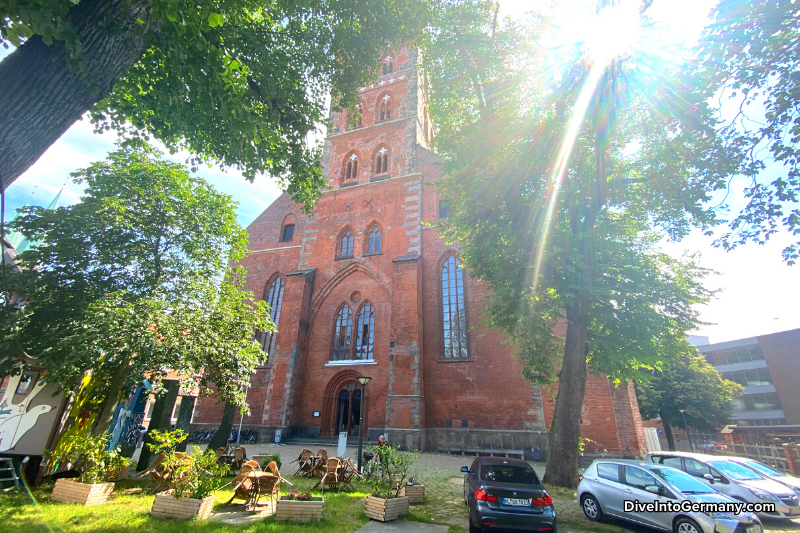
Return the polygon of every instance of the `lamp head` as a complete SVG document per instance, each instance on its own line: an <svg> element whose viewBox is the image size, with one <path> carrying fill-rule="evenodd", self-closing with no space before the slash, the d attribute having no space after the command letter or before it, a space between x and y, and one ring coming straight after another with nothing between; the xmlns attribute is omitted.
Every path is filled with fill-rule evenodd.
<svg viewBox="0 0 800 533"><path fill-rule="evenodd" d="M371 377L361 376L362 377L358 377L357 380L362 386L366 386L368 382L372 379Z"/></svg>

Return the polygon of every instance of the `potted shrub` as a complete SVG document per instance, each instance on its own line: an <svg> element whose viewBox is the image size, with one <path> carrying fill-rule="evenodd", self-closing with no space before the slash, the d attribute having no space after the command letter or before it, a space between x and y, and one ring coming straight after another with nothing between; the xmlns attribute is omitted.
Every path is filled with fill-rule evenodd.
<svg viewBox="0 0 800 533"><path fill-rule="evenodd" d="M165 432L154 430L150 434L154 442L148 445L154 454L164 456L162 464L170 489L155 495L150 515L159 518L190 518L207 519L210 515L214 501L213 492L221 487L223 478L227 472L228 465L218 463L215 453L210 450L204 452L195 446L189 455L174 451L175 446L186 438L187 434L180 430Z"/></svg>
<svg viewBox="0 0 800 533"><path fill-rule="evenodd" d="M120 454L119 448L108 449L108 436L86 437L73 435L65 438L60 444L58 453L45 450L45 458L53 462L68 462L79 474L78 480L63 478L56 481L51 497L55 501L88 505L99 505L107 501L115 486L112 480L116 479L120 472L131 464L131 461Z"/></svg>
<svg viewBox="0 0 800 533"><path fill-rule="evenodd" d="M285 521L290 520L304 522L315 520L320 520L323 518L324 502L324 498L312 496L309 492L299 492L295 490L287 494L280 497L277 501L274 515L275 521Z"/></svg>
<svg viewBox="0 0 800 533"><path fill-rule="evenodd" d="M373 464L369 465L368 472L368 480L373 486L373 492L366 500L366 517L383 522L395 520L400 516L409 514L409 497L401 494L409 478L408 473L409 467L417 460L417 454L413 452L400 452L397 447L387 444L373 446L370 451L374 454Z"/></svg>
<svg viewBox="0 0 800 533"><path fill-rule="evenodd" d="M424 503L425 491L425 487L418 476L415 475L410 478L403 487L401 487L399 494L401 496L408 496L410 504L419 503Z"/></svg>

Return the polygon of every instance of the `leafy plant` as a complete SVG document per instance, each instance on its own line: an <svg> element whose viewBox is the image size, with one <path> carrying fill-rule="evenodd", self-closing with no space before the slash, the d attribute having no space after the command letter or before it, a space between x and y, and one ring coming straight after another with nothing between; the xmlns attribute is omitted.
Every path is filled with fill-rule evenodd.
<svg viewBox="0 0 800 533"><path fill-rule="evenodd" d="M122 456L118 447L107 449L109 436L103 435L92 437L77 435L70 435L63 440L60 452L56 453L44 449L44 456L48 461L69 462L80 474L80 482L89 484L105 482L114 479L121 469L133 463L132 461Z"/></svg>
<svg viewBox="0 0 800 533"><path fill-rule="evenodd" d="M274 454L265 456L263 460L261 465L262 469L266 469L267 465L271 462L275 462L279 470L282 464L280 458L279 452Z"/></svg>
<svg viewBox="0 0 800 533"><path fill-rule="evenodd" d="M294 490L289 493L281 497L282 500L310 501L315 498L307 491L300 492L296 490Z"/></svg>
<svg viewBox="0 0 800 533"><path fill-rule="evenodd" d="M153 442L147 445L154 454L164 454L165 458L162 464L168 475L170 489L175 498L187 498L202 499L207 497L222 486L222 478L228 473L228 466L219 463L215 454L212 450L204 451L195 446L190 454L175 452L175 447L186 439L187 434L180 430L162 432L157 430L152 430L151 435Z"/></svg>
<svg viewBox="0 0 800 533"><path fill-rule="evenodd" d="M373 486L372 495L376 497L388 499L398 497L400 488L404 486L409 478L409 469L416 461L418 457L418 452L412 452L400 451L397 446L386 444L379 446L373 446L368 449L374 454L373 468L367 469L367 481Z"/></svg>

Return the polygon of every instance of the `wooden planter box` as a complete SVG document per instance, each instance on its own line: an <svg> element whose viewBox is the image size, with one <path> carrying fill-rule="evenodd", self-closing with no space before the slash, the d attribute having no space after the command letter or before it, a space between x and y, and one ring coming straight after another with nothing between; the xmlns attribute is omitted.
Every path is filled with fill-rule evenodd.
<svg viewBox="0 0 800 533"><path fill-rule="evenodd" d="M368 496L366 500L366 516L372 519L384 522L396 520L400 516L409 514L409 499L407 496L390 499L385 499Z"/></svg>
<svg viewBox="0 0 800 533"><path fill-rule="evenodd" d="M71 479L61 478L56 481L51 497L51 500L68 503L75 503L88 506L99 505L105 503L108 499L113 490L114 486L113 482L91 484L82 483Z"/></svg>
<svg viewBox="0 0 800 533"><path fill-rule="evenodd" d="M319 520L323 519L324 501L322 497L317 497L309 501L277 499L274 516L276 521L287 521L289 520L301 522L307 522L313 520Z"/></svg>
<svg viewBox="0 0 800 533"><path fill-rule="evenodd" d="M173 518L186 519L197 518L201 520L207 519L210 515L214 501L214 494L203 499L185 498L175 498L171 490L156 494L150 514L154 517L161 518Z"/></svg>
<svg viewBox="0 0 800 533"><path fill-rule="evenodd" d="M409 503L424 503L425 493L425 485L406 485L400 489L400 496L407 496L409 500Z"/></svg>

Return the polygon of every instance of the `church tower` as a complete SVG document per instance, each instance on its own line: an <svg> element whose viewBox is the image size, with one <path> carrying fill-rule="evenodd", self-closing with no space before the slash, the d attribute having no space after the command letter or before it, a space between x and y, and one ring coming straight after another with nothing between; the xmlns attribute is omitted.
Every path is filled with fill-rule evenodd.
<svg viewBox="0 0 800 533"><path fill-rule="evenodd" d="M359 431L372 442L384 433L393 444L430 451L482 453L488 450L510 450L530 457L533 449L547 450L547 431L554 407L553 396L521 378L522 364L498 332L481 327L480 307L489 290L461 269L458 249L440 239L435 228L443 212L434 184L442 177L441 159L429 149L434 130L426 105L427 84L415 50L400 49L384 54L382 75L360 91L361 119L332 111L323 153L323 171L329 187L308 217L284 193L248 227L251 253L241 262L247 273L247 287L269 303L278 333L258 335L268 357L252 378L247 398L251 411L242 421L244 428L259 430L260 441L272 441L278 429L286 437L333 439L341 431L357 437ZM644 451L644 436L632 387L615 388L606 378L589 378L581 431L600 449L634 456ZM214 427L220 420L222 407L212 399L201 399L195 412L193 428ZM364 390L362 422L360 377L372 378Z"/></svg>

